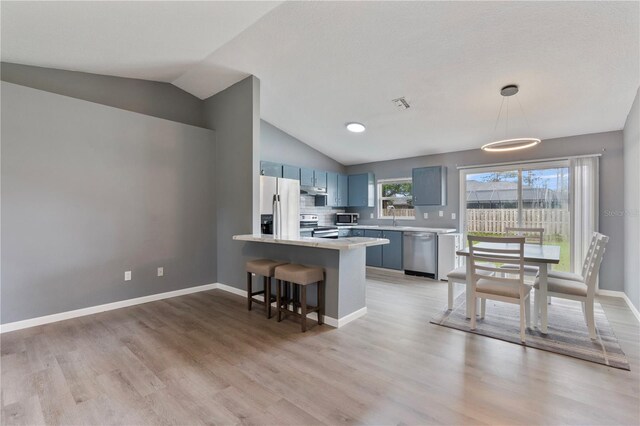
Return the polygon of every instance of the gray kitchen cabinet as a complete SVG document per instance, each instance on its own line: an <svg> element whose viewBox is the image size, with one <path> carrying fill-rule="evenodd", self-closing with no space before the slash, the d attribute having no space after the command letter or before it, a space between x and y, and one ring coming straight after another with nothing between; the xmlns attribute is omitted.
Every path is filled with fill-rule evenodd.
<svg viewBox="0 0 640 426"><path fill-rule="evenodd" d="M323 171L310 169L306 168L300 168L300 185L303 186L322 188L327 188L327 172Z"/></svg>
<svg viewBox="0 0 640 426"><path fill-rule="evenodd" d="M260 174L264 176L280 177L281 179L283 176L283 165L281 164L265 161L261 161L260 166L261 167Z"/></svg>
<svg viewBox="0 0 640 426"><path fill-rule="evenodd" d="M443 166L433 166L429 167L416 168L412 170L413 205L417 206L442 206L446 205L446 179L447 169Z"/></svg>
<svg viewBox="0 0 640 426"><path fill-rule="evenodd" d="M351 236L356 237L364 237L364 230L360 229L352 229L351 232Z"/></svg>
<svg viewBox="0 0 640 426"><path fill-rule="evenodd" d="M327 188L327 172L324 171L314 170L314 186L320 188Z"/></svg>
<svg viewBox="0 0 640 426"><path fill-rule="evenodd" d="M291 179L300 180L300 168L298 167L287 165L283 165L283 178Z"/></svg>
<svg viewBox="0 0 640 426"><path fill-rule="evenodd" d="M337 177L337 207L344 207L348 206L348 176L340 174Z"/></svg>
<svg viewBox="0 0 640 426"><path fill-rule="evenodd" d="M382 246L382 267L385 268L400 270L403 268L403 233L400 231L390 231L386 230L382 232L382 238L389 239L390 243Z"/></svg>
<svg viewBox="0 0 640 426"><path fill-rule="evenodd" d="M373 173L362 173L364 174L348 175L348 207L374 207L375 203L375 196L374 183L375 179Z"/></svg>
<svg viewBox="0 0 640 426"><path fill-rule="evenodd" d="M352 230L350 229L339 228L338 233L339 238L344 238L352 236Z"/></svg>
<svg viewBox="0 0 640 426"><path fill-rule="evenodd" d="M300 185L310 187L314 186L315 179L314 178L314 169L302 168L300 170Z"/></svg>
<svg viewBox="0 0 640 426"><path fill-rule="evenodd" d="M366 265L376 267L382 267L383 254L382 247L384 246L377 246L366 247ZM382 231L374 230L364 230L364 237L375 238L382 238Z"/></svg>
<svg viewBox="0 0 640 426"><path fill-rule="evenodd" d="M339 206L338 197L338 173L328 172L326 174L326 183L327 195L326 206L331 207L335 207Z"/></svg>

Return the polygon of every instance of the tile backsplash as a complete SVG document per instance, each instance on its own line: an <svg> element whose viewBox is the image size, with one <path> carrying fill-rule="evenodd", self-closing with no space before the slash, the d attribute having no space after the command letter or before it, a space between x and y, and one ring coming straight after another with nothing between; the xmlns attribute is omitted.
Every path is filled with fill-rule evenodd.
<svg viewBox="0 0 640 426"><path fill-rule="evenodd" d="M335 214L344 212L346 210L329 207L315 207L315 196L301 194L300 199L300 214L314 214L318 216L318 221L320 226L335 225Z"/></svg>

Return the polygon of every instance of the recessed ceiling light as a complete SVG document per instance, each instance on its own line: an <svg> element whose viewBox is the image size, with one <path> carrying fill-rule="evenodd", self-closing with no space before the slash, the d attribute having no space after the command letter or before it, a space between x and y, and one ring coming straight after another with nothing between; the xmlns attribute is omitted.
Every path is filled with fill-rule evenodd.
<svg viewBox="0 0 640 426"><path fill-rule="evenodd" d="M356 133L360 133L365 131L365 127L363 124L355 122L350 122L352 123L347 123L346 128L350 131Z"/></svg>

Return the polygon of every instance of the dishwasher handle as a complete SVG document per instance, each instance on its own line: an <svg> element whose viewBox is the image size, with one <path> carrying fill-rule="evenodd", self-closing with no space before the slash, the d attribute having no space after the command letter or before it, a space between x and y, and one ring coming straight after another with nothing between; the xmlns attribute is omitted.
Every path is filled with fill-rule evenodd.
<svg viewBox="0 0 640 426"><path fill-rule="evenodd" d="M416 238L428 239L432 239L435 238L436 233L426 232L405 232L405 237Z"/></svg>

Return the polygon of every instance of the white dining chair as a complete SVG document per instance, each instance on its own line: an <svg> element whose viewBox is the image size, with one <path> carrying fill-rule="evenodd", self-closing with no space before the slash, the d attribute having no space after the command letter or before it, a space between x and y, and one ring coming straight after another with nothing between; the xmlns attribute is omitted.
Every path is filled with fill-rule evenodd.
<svg viewBox="0 0 640 426"><path fill-rule="evenodd" d="M524 282L524 251L525 237L485 237L469 236L468 240L472 275L471 288L467 290L472 292L471 319L471 329L476 330L476 307L477 299L481 300L481 312L480 317L484 319L486 308L486 300L490 299L502 302L518 304L520 308L520 341L525 342L526 327L530 326L530 293L531 287ZM499 243L496 247L487 247L475 248L476 243ZM493 273L488 277L481 271ZM502 244L512 244L506 247ZM510 265L509 269L504 267Z"/></svg>
<svg viewBox="0 0 640 426"><path fill-rule="evenodd" d="M548 277L553 278L576 281L584 282L594 250L597 240L601 234L594 232L593 233L587 253L584 259L582 268L580 273L569 272L563 271L558 271L552 270L548 271Z"/></svg>
<svg viewBox="0 0 640 426"><path fill-rule="evenodd" d="M453 309L453 304L455 296L455 285L458 284L467 285L466 272L466 266L461 266L451 271L447 274L448 290L448 309L451 310ZM492 275L492 272L486 271L478 271L483 275Z"/></svg>
<svg viewBox="0 0 640 426"><path fill-rule="evenodd" d="M511 227L505 227L505 235L508 237L525 237L525 243L543 245L544 239L544 228ZM532 265L524 265L524 272L526 276L535 278L539 272L538 266ZM509 266L505 269L512 269L514 268Z"/></svg>
<svg viewBox="0 0 640 426"><path fill-rule="evenodd" d="M563 279L554 277L550 273L547 280L548 296L579 301L582 305L582 309L587 326L590 338L595 340L596 336L594 313L594 302L597 278L606 247L610 237L598 233L594 233L594 243L591 255L587 254L588 260L588 264L581 280ZM534 286L536 290L534 301L534 310L537 319L539 314L540 300L538 288L539 288L539 278L537 278Z"/></svg>

